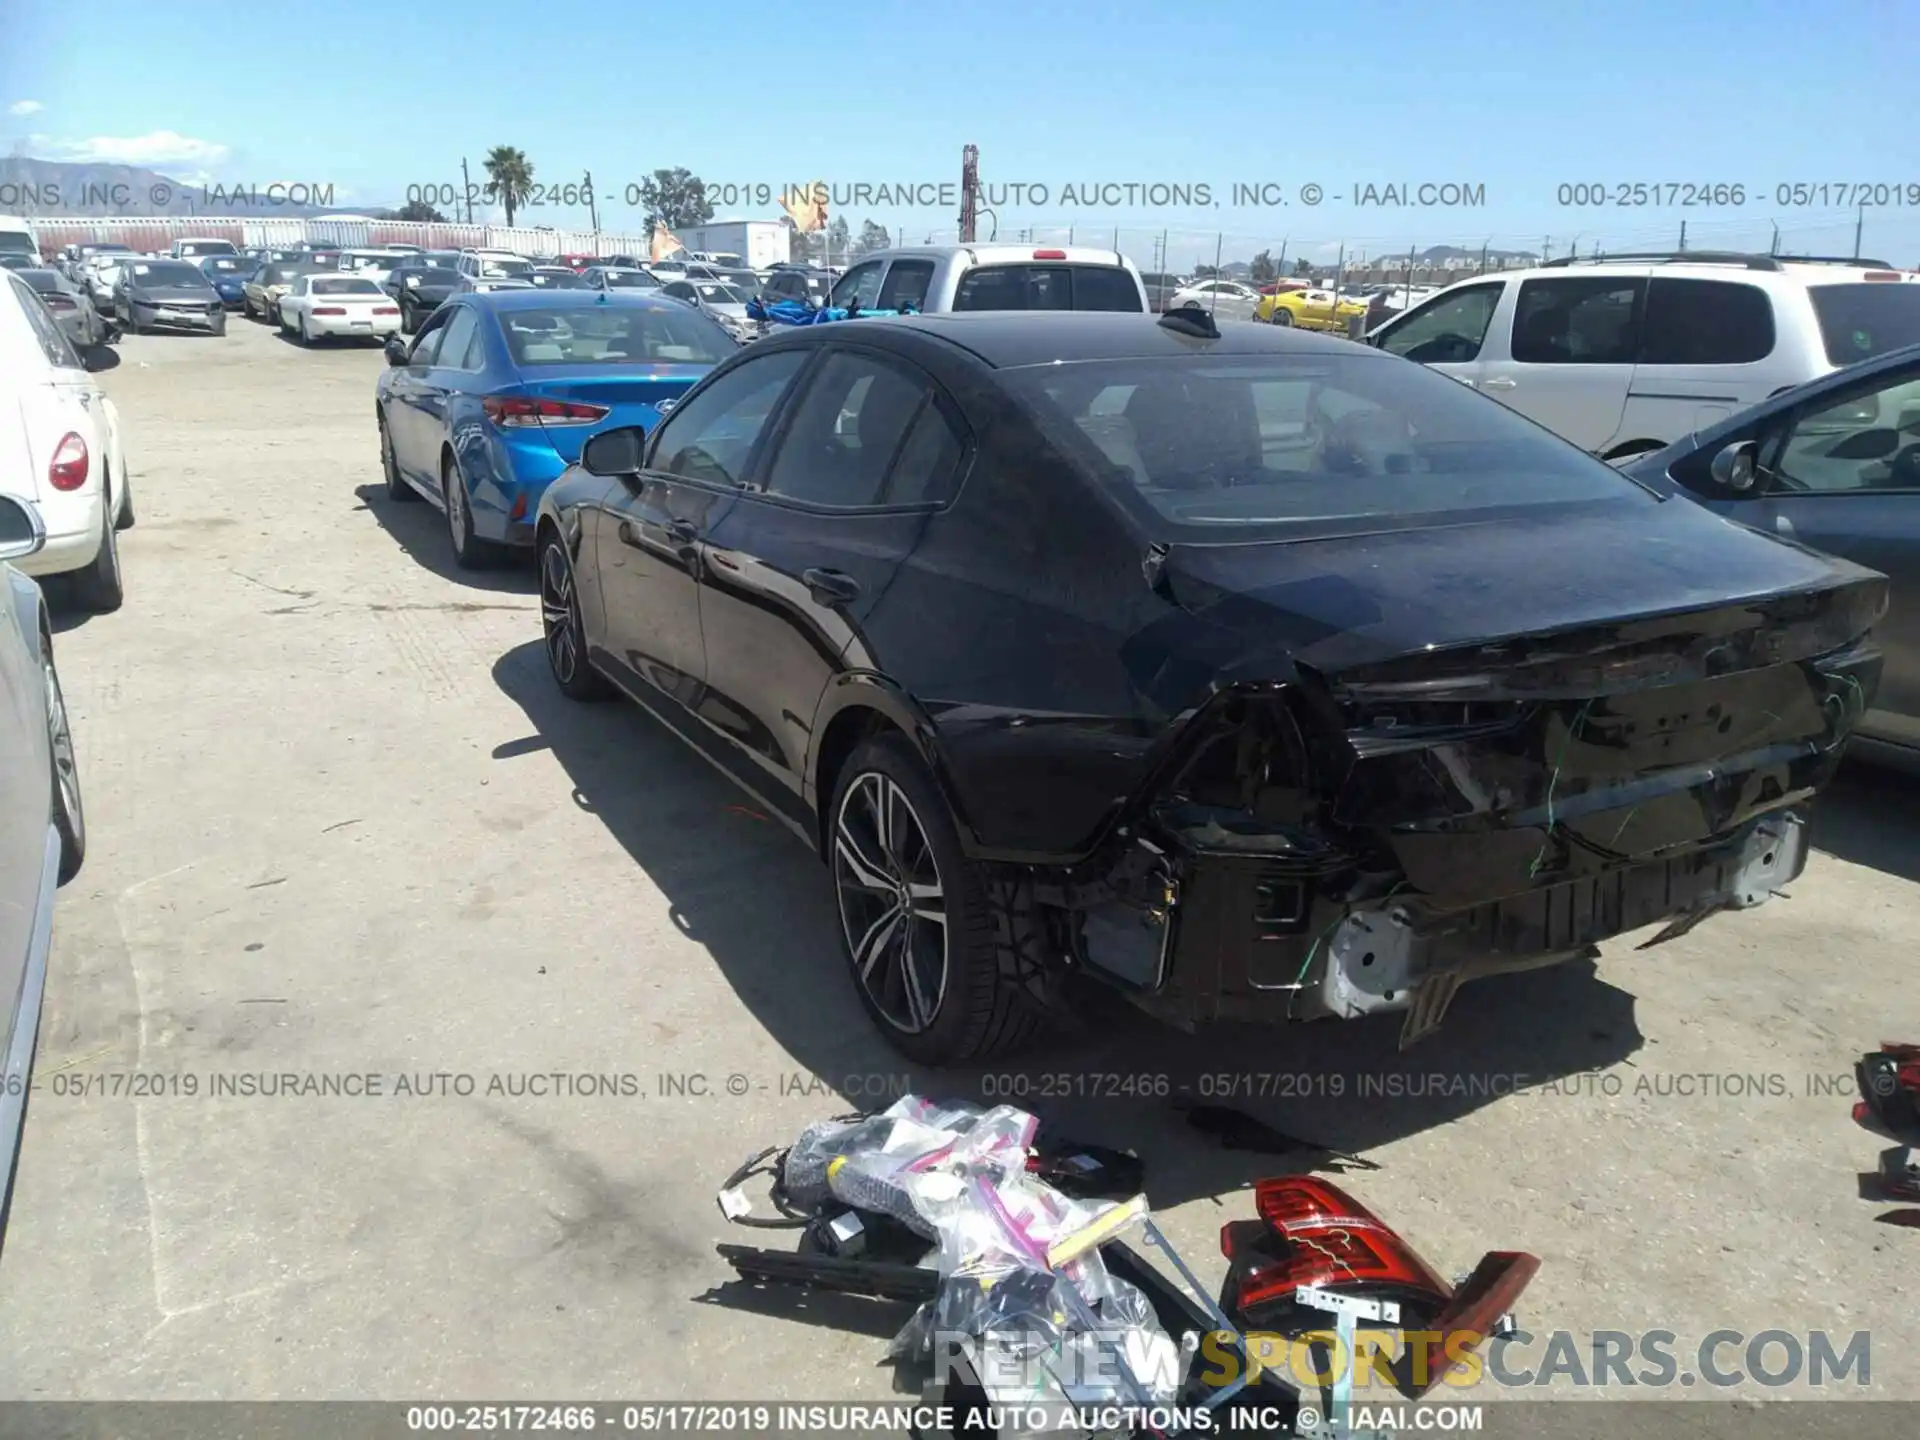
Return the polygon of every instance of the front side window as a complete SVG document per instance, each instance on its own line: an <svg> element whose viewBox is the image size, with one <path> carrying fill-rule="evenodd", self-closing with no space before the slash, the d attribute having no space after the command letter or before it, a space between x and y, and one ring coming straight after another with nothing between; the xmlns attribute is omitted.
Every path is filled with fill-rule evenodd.
<svg viewBox="0 0 1920 1440"><path fill-rule="evenodd" d="M919 308L923 306L934 275L934 263L930 260L895 260L889 268L875 307L882 310L899 310L905 307Z"/></svg>
<svg viewBox="0 0 1920 1440"><path fill-rule="evenodd" d="M651 454L651 468L678 477L729 486L740 485L754 450L784 391L809 358L806 351L788 351L751 359L718 378L678 406L656 432Z"/></svg>
<svg viewBox="0 0 1920 1440"><path fill-rule="evenodd" d="M1266 355L1211 360L1199 357L1012 368L1001 372L1044 429L1152 525L1177 536L1218 537L1225 531L1285 536L1360 521L1387 526L1437 514L1475 515L1575 503L1655 501L1653 496L1613 468L1424 366L1396 364L1365 351L1355 356Z"/></svg>
<svg viewBox="0 0 1920 1440"><path fill-rule="evenodd" d="M1638 356L1641 306L1647 282L1636 278L1581 276L1523 281L1520 286L1514 322L1511 353L1514 361L1537 364L1634 364Z"/></svg>
<svg viewBox="0 0 1920 1440"><path fill-rule="evenodd" d="M1478 357L1504 287L1499 283L1472 287L1435 299L1398 322L1379 338L1379 349L1422 364L1469 363Z"/></svg>
<svg viewBox="0 0 1920 1440"><path fill-rule="evenodd" d="M853 309L871 309L876 307L885 262L868 262L854 267L845 273L835 285L832 292L832 304L834 308Z"/></svg>
<svg viewBox="0 0 1920 1440"><path fill-rule="evenodd" d="M919 502L928 497L929 469L939 463L938 436L930 437L934 453L911 456L912 473L900 474L902 494L894 495L892 483L909 435L932 400L932 387L922 378L865 354L832 354L808 386L767 473L766 490L772 494L831 508L857 508Z"/></svg>
<svg viewBox="0 0 1920 1440"><path fill-rule="evenodd" d="M1818 408L1802 413L1768 462L1775 488L1781 491L1827 493L1920 489L1920 376L1909 369L1885 380L1880 386L1820 404Z"/></svg>

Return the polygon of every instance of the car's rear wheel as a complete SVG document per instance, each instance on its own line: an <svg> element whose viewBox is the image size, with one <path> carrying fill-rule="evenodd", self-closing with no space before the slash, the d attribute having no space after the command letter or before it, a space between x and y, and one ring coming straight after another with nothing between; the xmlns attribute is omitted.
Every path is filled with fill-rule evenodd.
<svg viewBox="0 0 1920 1440"><path fill-rule="evenodd" d="M51 764L51 816L61 842L59 881L63 885L78 875L86 852L86 828L69 718L49 639L43 634L41 655Z"/></svg>
<svg viewBox="0 0 1920 1440"><path fill-rule="evenodd" d="M843 944L860 1001L890 1044L911 1060L930 1065L957 1064L1016 1048L1035 1036L1044 1018L1053 958L1045 921L1021 882L966 860L952 816L926 767L902 739L888 735L863 744L845 766L834 792L827 841Z"/></svg>
<svg viewBox="0 0 1920 1440"><path fill-rule="evenodd" d="M442 491L453 554L457 567L470 570L489 568L499 562L503 548L475 535L470 498L454 457L449 453L442 458Z"/></svg>
<svg viewBox="0 0 1920 1440"><path fill-rule="evenodd" d="M69 575L72 594L81 607L92 613L101 614L117 611L124 602L124 585L117 545L117 534L110 495L103 507L101 541L93 562Z"/></svg>
<svg viewBox="0 0 1920 1440"><path fill-rule="evenodd" d="M583 618L580 608L571 556L559 535L550 533L542 545L540 556L540 596L545 647L554 681L564 695L579 702L605 698L612 693L612 686L587 662Z"/></svg>
<svg viewBox="0 0 1920 1440"><path fill-rule="evenodd" d="M297 336L299 343L303 346L312 346L314 338L309 329L307 317L304 312L300 315L297 325Z"/></svg>
<svg viewBox="0 0 1920 1440"><path fill-rule="evenodd" d="M1270 323L1285 327L1291 327L1294 323L1291 313L1283 308L1277 307L1270 313Z"/></svg>
<svg viewBox="0 0 1920 1440"><path fill-rule="evenodd" d="M419 500L419 495L403 477L397 463L397 458L386 419L383 413L378 416L378 428L382 466L387 498L396 502L405 503Z"/></svg>

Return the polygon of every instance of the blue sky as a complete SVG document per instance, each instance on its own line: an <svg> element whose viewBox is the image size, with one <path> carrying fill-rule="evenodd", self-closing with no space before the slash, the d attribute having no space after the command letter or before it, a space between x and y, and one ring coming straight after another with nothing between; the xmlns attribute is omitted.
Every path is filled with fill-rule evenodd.
<svg viewBox="0 0 1920 1440"><path fill-rule="evenodd" d="M1920 266L1920 146L1914 141L1914 12L1899 0L1676 0L1579 5L1351 3L1299 11L1271 4L977 3L959 9L888 0L826 10L749 0L713 7L540 6L491 0L423 7L359 0L271 11L156 7L151 0L12 0L0 71L0 142L39 158L124 160L195 180L333 184L339 209L403 201L410 186L457 184L460 160L504 143L525 149L540 181L574 181L590 167L607 229L637 229L624 189L657 167L685 165L713 185L777 188L788 181L957 184L962 144L978 144L988 185L1047 187L1046 203L999 206L1001 239L1030 227L1048 239L1121 235L1131 252L1167 231L1177 263L1211 258L1217 233L1229 259L1266 247L1319 256L1444 243L1514 249L1670 246L1686 221L1689 245L1767 245L1777 220L1784 250L1851 252L1855 214L1837 184L1894 186L1903 204L1866 211L1864 252ZM1744 185L1741 206L1562 205L1559 185ZM1355 185L1481 184L1479 207L1356 206ZM1062 204L1063 185L1183 184L1187 204ZM950 209L864 206L844 211L855 231L869 217L914 240L955 223ZM1232 186L1265 182L1290 204L1234 207ZM532 222L583 226L585 211L548 205ZM1805 204L1778 203L1779 185L1828 185ZM722 213L773 218L773 206L733 204ZM1307 183L1323 187L1318 207L1301 203Z"/></svg>

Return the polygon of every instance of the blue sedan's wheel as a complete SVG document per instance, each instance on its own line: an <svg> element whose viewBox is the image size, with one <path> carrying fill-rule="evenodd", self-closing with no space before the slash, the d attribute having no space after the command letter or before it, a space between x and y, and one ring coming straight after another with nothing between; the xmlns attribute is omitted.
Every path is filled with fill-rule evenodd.
<svg viewBox="0 0 1920 1440"><path fill-rule="evenodd" d="M579 605L571 558L563 541L554 533L544 540L540 556L540 596L545 649L556 685L570 700L587 701L604 698L612 693L610 684L587 662L583 619Z"/></svg>
<svg viewBox="0 0 1920 1440"><path fill-rule="evenodd" d="M387 497L392 501L403 503L416 501L421 497L404 479L399 469L385 415L381 413L378 417L378 428L382 465Z"/></svg>
<svg viewBox="0 0 1920 1440"><path fill-rule="evenodd" d="M488 568L500 563L504 547L475 535L470 497L453 455L448 451L442 462L442 491L454 560L460 569L475 570Z"/></svg>

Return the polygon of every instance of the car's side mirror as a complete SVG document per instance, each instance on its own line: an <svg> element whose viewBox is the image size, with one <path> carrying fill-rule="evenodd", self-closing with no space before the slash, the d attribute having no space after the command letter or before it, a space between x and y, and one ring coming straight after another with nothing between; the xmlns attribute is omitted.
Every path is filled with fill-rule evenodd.
<svg viewBox="0 0 1920 1440"><path fill-rule="evenodd" d="M637 473L642 467L645 436L644 426L630 425L607 430L593 436L586 441L581 451L581 465L589 473L600 477L615 478Z"/></svg>
<svg viewBox="0 0 1920 1440"><path fill-rule="evenodd" d="M1755 444L1751 441L1742 441L1727 445L1714 456L1710 464L1709 473L1715 484L1728 491L1738 494L1745 494L1753 490L1756 482L1755 457Z"/></svg>
<svg viewBox="0 0 1920 1440"><path fill-rule="evenodd" d="M398 334L388 336L383 348L386 361L389 366L397 368L406 366L409 362L409 350L406 341Z"/></svg>
<svg viewBox="0 0 1920 1440"><path fill-rule="evenodd" d="M38 553L44 546L46 539L44 524L36 508L10 496L0 495L0 562L22 559Z"/></svg>

